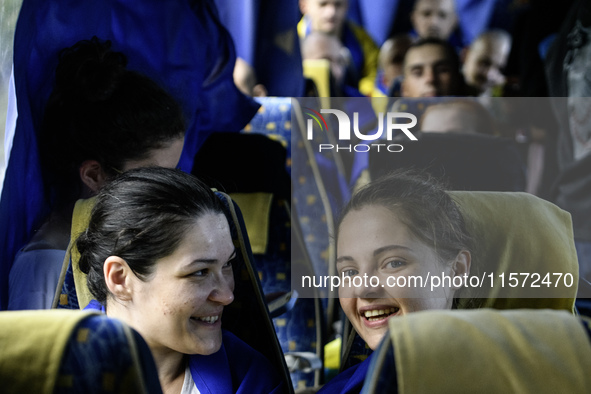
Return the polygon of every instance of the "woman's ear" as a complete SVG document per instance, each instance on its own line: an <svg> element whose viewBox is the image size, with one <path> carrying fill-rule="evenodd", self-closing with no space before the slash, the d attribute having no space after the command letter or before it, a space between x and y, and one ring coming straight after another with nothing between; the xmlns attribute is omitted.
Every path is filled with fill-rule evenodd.
<svg viewBox="0 0 591 394"><path fill-rule="evenodd" d="M105 173L102 168L101 164L95 160L86 160L80 165L79 169L79 173L81 181L95 194L97 193L104 184L107 178Z"/></svg>
<svg viewBox="0 0 591 394"><path fill-rule="evenodd" d="M125 260L117 256L110 256L105 261L103 266L105 282L110 292L114 297L116 299L120 301L128 301L132 299L133 291L133 285L132 277L134 274Z"/></svg>
<svg viewBox="0 0 591 394"><path fill-rule="evenodd" d="M453 272L454 276L464 277L464 275L469 275L470 271L471 261L471 256L470 252L466 250L461 250L458 254L453 264ZM452 285L455 290L459 290L462 286L457 287ZM461 282L464 283L464 281Z"/></svg>
<svg viewBox="0 0 591 394"><path fill-rule="evenodd" d="M461 49L459 55L461 64L464 66L469 52L470 51L469 47L465 47Z"/></svg>

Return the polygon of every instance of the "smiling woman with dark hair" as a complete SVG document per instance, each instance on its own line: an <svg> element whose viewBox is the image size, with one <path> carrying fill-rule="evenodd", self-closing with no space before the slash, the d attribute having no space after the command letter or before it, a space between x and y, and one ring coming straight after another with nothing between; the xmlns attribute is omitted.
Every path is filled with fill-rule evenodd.
<svg viewBox="0 0 591 394"><path fill-rule="evenodd" d="M231 333L221 329L224 308L234 300L234 282L233 263L237 254L221 202L210 189L196 178L179 170L160 168L144 168L127 171L100 191L92 211L88 228L76 241L80 257L80 268L87 276L88 287L95 298L86 309L102 310L109 316L123 320L137 330L147 342L155 359L161 385L165 393L235 393L281 393L284 387L267 359Z"/></svg>

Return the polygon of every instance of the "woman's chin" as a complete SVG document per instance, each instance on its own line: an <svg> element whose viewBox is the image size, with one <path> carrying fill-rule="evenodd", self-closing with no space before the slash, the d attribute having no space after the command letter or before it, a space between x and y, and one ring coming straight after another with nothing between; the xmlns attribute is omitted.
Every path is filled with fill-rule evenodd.
<svg viewBox="0 0 591 394"><path fill-rule="evenodd" d="M364 328L359 334L366 343L368 347L374 350L377 348L384 336L388 331L387 326L383 327L370 329Z"/></svg>
<svg viewBox="0 0 591 394"><path fill-rule="evenodd" d="M210 344L205 345L199 344L201 345L197 348L191 349L191 352L187 354L198 355L205 355L203 356L211 355L219 351L221 347L221 340L220 343Z"/></svg>
<svg viewBox="0 0 591 394"><path fill-rule="evenodd" d="M210 355L215 353L221 349L222 343L222 333L221 329L216 332L203 332L193 333L191 342L192 342L191 346L190 351L182 352L188 354Z"/></svg>

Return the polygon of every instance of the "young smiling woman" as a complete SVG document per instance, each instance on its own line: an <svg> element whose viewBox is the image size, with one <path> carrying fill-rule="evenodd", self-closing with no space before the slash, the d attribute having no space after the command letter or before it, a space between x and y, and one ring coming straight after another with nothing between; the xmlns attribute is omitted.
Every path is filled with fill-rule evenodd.
<svg viewBox="0 0 591 394"><path fill-rule="evenodd" d="M232 265L236 252L222 204L212 191L194 177L178 170L162 168L146 168L125 172L99 192L88 229L75 241L80 254L80 269L87 274L88 287L96 299L86 308L106 311L108 316L121 319L137 330L147 342L153 354L164 393L250 392L279 393L285 389L267 359L229 332L222 330L223 309L234 300L234 278Z"/></svg>
<svg viewBox="0 0 591 394"><path fill-rule="evenodd" d="M434 290L416 284L430 276L462 277L470 272L471 256L471 238L467 233L463 217L458 207L439 184L417 172L405 171L390 174L369 184L354 195L343 211L337 229L337 268L339 276L350 276L353 284L356 276L373 278L370 286L350 286L343 280L339 292L339 299L343 310L355 330L372 350L377 347L388 329L388 319L414 312L433 309L450 309L454 307L454 297L460 289L448 280ZM371 357L364 362L346 370L322 388L321 393L352 393L360 391Z"/></svg>

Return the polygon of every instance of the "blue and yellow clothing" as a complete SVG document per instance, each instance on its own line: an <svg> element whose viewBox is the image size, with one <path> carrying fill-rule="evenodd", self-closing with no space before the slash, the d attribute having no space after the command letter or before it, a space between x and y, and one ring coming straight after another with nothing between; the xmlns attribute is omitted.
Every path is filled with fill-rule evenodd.
<svg viewBox="0 0 591 394"><path fill-rule="evenodd" d="M363 94L367 96L372 96L376 95L378 91L376 88L375 83L377 72L377 65L379 49L372 39L363 28L350 21L345 21L340 39L344 46L350 51L354 68L358 77L358 90ZM298 34L302 40L310 33L311 27L309 19L304 16L298 24Z"/></svg>
<svg viewBox="0 0 591 394"><path fill-rule="evenodd" d="M372 358L371 355L362 362L350 367L337 375L319 390L317 394L356 394L361 392Z"/></svg>
<svg viewBox="0 0 591 394"><path fill-rule="evenodd" d="M215 353L210 355L189 355L189 367L191 371L191 375L198 389L201 394L226 394L234 393L239 394L262 393L278 394L286 391L283 383L279 378L270 362L261 354L230 332L222 330L223 336L221 348ZM84 310L95 310L105 312L105 308L94 299Z"/></svg>

